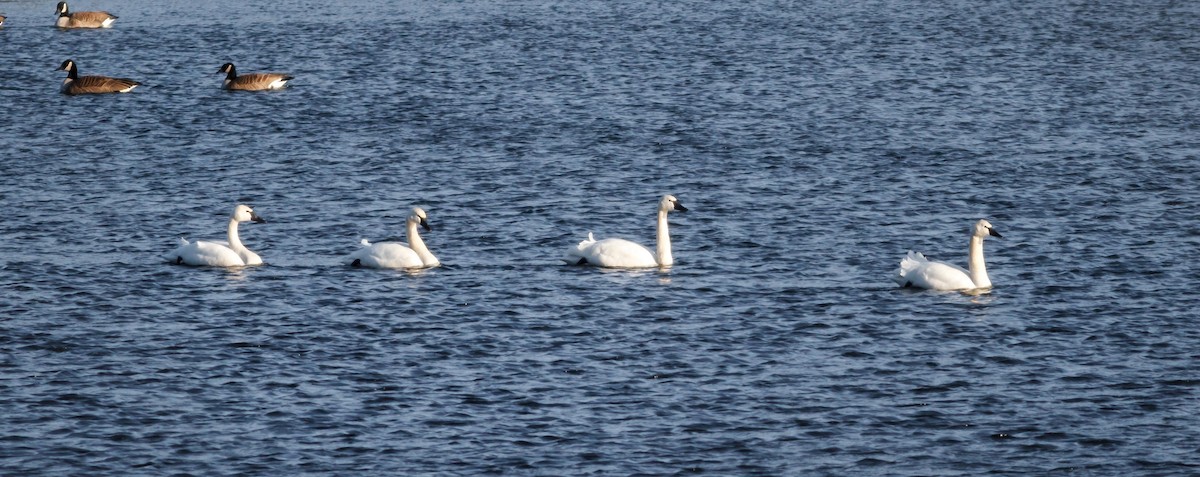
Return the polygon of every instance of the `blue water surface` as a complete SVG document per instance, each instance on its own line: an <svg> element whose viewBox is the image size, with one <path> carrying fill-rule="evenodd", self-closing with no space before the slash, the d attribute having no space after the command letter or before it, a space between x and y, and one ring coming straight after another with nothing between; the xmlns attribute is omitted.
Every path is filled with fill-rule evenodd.
<svg viewBox="0 0 1200 477"><path fill-rule="evenodd" d="M1 2L0 143L0 473L7 475L1194 475L1200 471L1200 266L1200 3L1171 1L923 2L917 1L347 1L71 2L74 10L106 9L120 17L112 30L53 29L53 1ZM590 232L653 243L655 204L669 192L691 210L670 215L676 265L669 270L610 271L564 266L559 259ZM908 249L965 266L969 226L985 217L1005 236L985 245L993 290L982 295L901 290L889 278ZM236 203L250 203L269 223L242 225L241 237L268 265L230 270L172 266L163 257L180 238L219 239ZM423 237L444 266L416 273L355 269L345 260L361 241L399 237L412 206L423 206L434 229ZM64 74L53 69L70 57L84 74L130 77L144 83L130 94L69 97L57 93ZM297 77L286 91L225 93L216 70L227 61L243 72L280 71Z"/></svg>

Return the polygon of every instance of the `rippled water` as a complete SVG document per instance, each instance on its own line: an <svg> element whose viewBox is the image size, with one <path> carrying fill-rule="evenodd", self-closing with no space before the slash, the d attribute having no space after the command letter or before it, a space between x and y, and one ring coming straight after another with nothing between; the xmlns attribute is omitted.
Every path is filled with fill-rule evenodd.
<svg viewBox="0 0 1200 477"><path fill-rule="evenodd" d="M786 2L497 1L395 2L96 2L71 7L108 10L121 17L111 31L62 31L52 28L52 2L2 2L0 80L0 197L5 217L0 230L0 470L11 475L592 474L804 475L1047 473L1188 475L1200 469L1200 321L1196 256L1199 249L1200 6L1190 2ZM662 193L674 193L691 211L671 216L676 264L670 271L611 272L560 266L557 258L589 232L652 241L654 204ZM993 291L982 295L902 291L888 278L907 249L964 264L969 225L986 216L1006 237L986 243ZM270 223L243 226L242 237L269 265L232 271L171 266L160 259L180 237L218 238L234 203L250 202ZM445 265L416 274L345 267L359 239L399 236L412 205L424 206L435 229L424 237ZM75 58L82 73L132 77L145 84L126 96L64 97L55 66ZM283 71L296 75L292 88L262 95L223 93L216 69L229 60L243 71Z"/></svg>

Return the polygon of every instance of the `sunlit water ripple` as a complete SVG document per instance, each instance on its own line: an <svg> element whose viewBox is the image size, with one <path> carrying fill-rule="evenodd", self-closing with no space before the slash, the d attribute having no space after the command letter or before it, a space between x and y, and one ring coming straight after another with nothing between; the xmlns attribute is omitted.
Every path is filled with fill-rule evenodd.
<svg viewBox="0 0 1200 477"><path fill-rule="evenodd" d="M1186 2L777 2L585 2L468 0L459 2L97 2L74 9L107 9L121 17L111 31L58 31L48 2L3 2L5 67L0 68L0 198L6 219L0 224L0 473L9 475L593 474L816 475L1046 473L1189 475L1200 471L1198 270L1200 179L1200 5ZM677 265L668 271L610 272L561 266L558 259L589 232L652 242L654 205L662 193L674 193L691 211L670 217ZM888 278L907 249L965 265L968 226L986 216L1006 237L986 243L993 291L980 295L906 291ZM227 214L237 202L251 203L269 222L242 226L242 237L269 265L232 271L171 266L161 259L179 237L220 238ZM424 237L445 266L417 273L353 269L344 262L361 238L399 237L411 206L424 206L435 229ZM145 84L126 96L66 97L56 93L65 58L76 59L82 73L132 77ZM245 71L285 71L297 76L291 88L267 94L223 93L216 69L229 60Z"/></svg>

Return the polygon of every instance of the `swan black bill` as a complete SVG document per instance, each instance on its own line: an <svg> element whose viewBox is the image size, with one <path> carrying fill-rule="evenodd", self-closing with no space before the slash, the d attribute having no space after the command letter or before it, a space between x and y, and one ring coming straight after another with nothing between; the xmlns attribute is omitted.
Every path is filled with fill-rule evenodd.
<svg viewBox="0 0 1200 477"><path fill-rule="evenodd" d="M678 211L684 212L688 211L688 209L680 203L675 201L674 205L674 209Z"/></svg>
<svg viewBox="0 0 1200 477"><path fill-rule="evenodd" d="M254 223L266 223L266 220L261 217L253 214L251 218Z"/></svg>
<svg viewBox="0 0 1200 477"><path fill-rule="evenodd" d="M425 219L421 219L420 223L426 231L431 231L432 229Z"/></svg>
<svg viewBox="0 0 1200 477"><path fill-rule="evenodd" d="M988 228L990 236L994 236L999 238L1003 238L1003 236L992 228Z"/></svg>

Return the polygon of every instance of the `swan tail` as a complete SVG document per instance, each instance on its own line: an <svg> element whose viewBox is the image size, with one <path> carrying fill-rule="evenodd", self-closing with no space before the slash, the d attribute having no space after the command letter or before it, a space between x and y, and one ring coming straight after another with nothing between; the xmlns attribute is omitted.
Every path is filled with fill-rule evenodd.
<svg viewBox="0 0 1200 477"><path fill-rule="evenodd" d="M912 286L912 279L911 275L928 261L924 255L918 252L908 251L905 257L900 261L900 265L893 279L899 286L906 287Z"/></svg>
<svg viewBox="0 0 1200 477"><path fill-rule="evenodd" d="M567 252L567 256L562 259L567 265L583 265L588 263L584 251L588 247L595 242L593 234L589 231L587 239L581 242Z"/></svg>
<svg viewBox="0 0 1200 477"><path fill-rule="evenodd" d="M589 232L587 239L582 241L577 245L576 250L582 250L596 242L592 233L593 232Z"/></svg>
<svg viewBox="0 0 1200 477"><path fill-rule="evenodd" d="M191 245L189 241L182 237L178 237L177 248L168 253L162 255L162 258L169 262L178 264L182 262L182 258L180 255L182 248Z"/></svg>
<svg viewBox="0 0 1200 477"><path fill-rule="evenodd" d="M586 259L583 256L578 248L567 251L566 256L561 259L565 264L570 265L575 265L582 261L586 263Z"/></svg>

